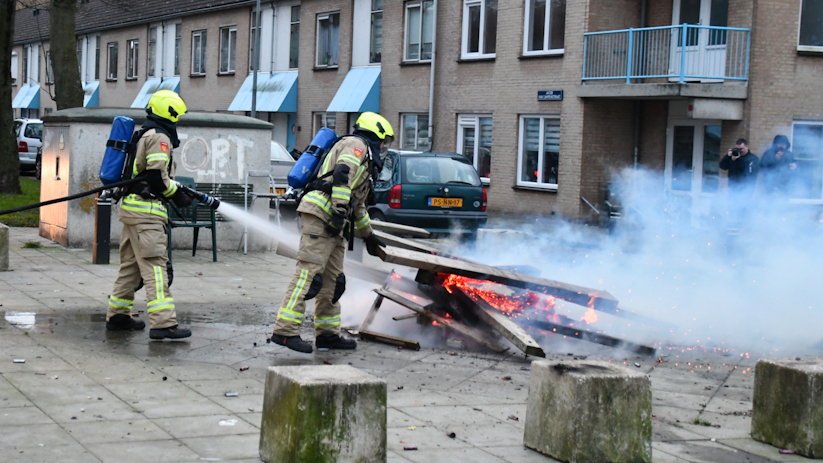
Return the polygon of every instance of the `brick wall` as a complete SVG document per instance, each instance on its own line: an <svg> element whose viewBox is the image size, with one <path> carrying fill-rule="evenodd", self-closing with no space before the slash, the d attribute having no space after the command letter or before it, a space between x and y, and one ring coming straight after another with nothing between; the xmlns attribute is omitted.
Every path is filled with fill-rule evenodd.
<svg viewBox="0 0 823 463"><path fill-rule="evenodd" d="M146 63L148 24L106 31L101 33L99 104L100 106L129 108L146 80ZM138 70L136 79L127 81L127 40L138 39ZM108 58L108 44L112 42L118 42L117 75L117 80L107 80L109 63Z"/></svg>
<svg viewBox="0 0 823 463"><path fill-rule="evenodd" d="M184 17L182 21L180 68L180 93L185 100L190 111L205 111L226 110L231 103L250 71L249 48L250 40L251 6L212 13ZM220 27L237 25L237 33L235 65L236 71L232 74L218 75L219 65ZM207 59L205 76L191 76L192 64L192 31L207 30Z"/></svg>
<svg viewBox="0 0 823 463"><path fill-rule="evenodd" d="M761 155L777 134L791 135L792 120L823 120L823 93L821 89L821 77L823 73L823 61L820 54L802 54L797 52L797 46L801 0L755 0L752 12L752 41L747 119L743 128L747 132L752 150Z"/></svg>
<svg viewBox="0 0 823 463"><path fill-rule="evenodd" d="M351 66L352 37L352 18L353 2L330 0L303 0L301 4L301 23L300 28L297 124L300 129L296 135L296 145L300 149L308 145L313 135L313 113L318 112L325 112L343 81ZM337 68L315 70L316 56L316 45L317 13L340 11L340 20ZM347 133L347 113L337 113L337 134Z"/></svg>

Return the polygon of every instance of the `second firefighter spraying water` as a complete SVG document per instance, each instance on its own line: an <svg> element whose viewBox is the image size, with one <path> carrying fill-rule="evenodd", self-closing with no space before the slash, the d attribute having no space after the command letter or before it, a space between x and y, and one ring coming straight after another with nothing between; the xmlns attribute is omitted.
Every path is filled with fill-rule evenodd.
<svg viewBox="0 0 823 463"><path fill-rule="evenodd" d="M136 291L141 285L145 287L148 303L148 313L151 326L150 335L151 339L184 338L191 336L191 331L178 326L173 298L169 289L170 279L168 264L166 227L168 220L165 203L169 200L179 207L187 207L193 201L189 194L173 180L174 166L171 151L179 146L176 124L180 116L186 113L186 105L177 93L165 89L153 94L147 106L147 120L140 131L131 139L135 142L131 171L125 173L142 180L130 186L124 191L120 211L120 220L123 224L120 248L120 268L109 302L106 327L110 330L144 330L145 322L131 316ZM126 169L130 167L127 160Z"/></svg>
<svg viewBox="0 0 823 463"><path fill-rule="evenodd" d="M302 224L302 229L295 272L280 306L271 341L299 352L308 353L313 351L312 345L300 339L299 330L305 310L305 301L316 298L315 325L317 348L354 349L357 342L340 336L341 305L339 301L346 287L346 279L343 270L345 250L344 239L353 240L352 229L356 228L363 235L369 254L376 254L378 246L385 246L372 231L366 205L372 186L372 177L382 170L382 153L389 148L394 136L393 129L387 120L377 113L365 112L358 118L352 135L340 138L331 146L316 170L318 175L307 184L298 208Z"/></svg>

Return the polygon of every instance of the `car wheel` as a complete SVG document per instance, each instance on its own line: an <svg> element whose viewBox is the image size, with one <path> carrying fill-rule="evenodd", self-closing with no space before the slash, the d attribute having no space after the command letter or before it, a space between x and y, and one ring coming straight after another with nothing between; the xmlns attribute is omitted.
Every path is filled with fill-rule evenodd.
<svg viewBox="0 0 823 463"><path fill-rule="evenodd" d="M37 180L41 180L42 166L41 156L39 154L36 159L35 170L35 177Z"/></svg>
<svg viewBox="0 0 823 463"><path fill-rule="evenodd" d="M387 221L384 214L380 211L376 209L374 209L369 211L369 215L371 220L376 220L385 222Z"/></svg>

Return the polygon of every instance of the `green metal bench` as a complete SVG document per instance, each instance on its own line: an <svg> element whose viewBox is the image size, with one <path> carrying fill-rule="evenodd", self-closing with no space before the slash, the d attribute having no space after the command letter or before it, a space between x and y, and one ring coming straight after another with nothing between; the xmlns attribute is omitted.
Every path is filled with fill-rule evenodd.
<svg viewBox="0 0 823 463"><path fill-rule="evenodd" d="M212 239L213 262L217 262L216 229L216 215L214 210L207 206L197 201L193 201L190 206L183 208L177 207L170 203L168 208L169 226L167 240L168 238L168 253L169 261L172 261L172 230L175 228L193 228L193 233L192 255L195 257L200 228L207 228L211 229ZM196 189L194 179L189 177L177 177L174 179L181 184L192 189Z"/></svg>

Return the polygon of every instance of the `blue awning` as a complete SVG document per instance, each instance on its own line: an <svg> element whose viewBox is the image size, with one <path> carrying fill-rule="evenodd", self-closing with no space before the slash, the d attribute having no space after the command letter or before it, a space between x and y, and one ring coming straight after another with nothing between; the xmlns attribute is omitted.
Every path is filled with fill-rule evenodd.
<svg viewBox="0 0 823 463"><path fill-rule="evenodd" d="M355 68L351 68L332 101L327 109L328 112L349 112L354 113L371 111L372 112L379 112L380 87L380 67L359 67Z"/></svg>
<svg viewBox="0 0 823 463"><path fill-rule="evenodd" d="M179 93L180 79L177 77L169 77L171 78L159 79L160 78L147 79L131 106L133 108L145 108L148 104L151 97L157 90L170 90Z"/></svg>
<svg viewBox="0 0 823 463"><path fill-rule="evenodd" d="M256 110L263 112L274 112L297 113L297 85L298 71L271 73L258 73ZM251 111L253 77L251 73L245 80L229 107L228 111Z"/></svg>
<svg viewBox="0 0 823 463"><path fill-rule="evenodd" d="M39 109L40 103L40 85L23 85L18 92L12 103L12 108L33 109Z"/></svg>
<svg viewBox="0 0 823 463"><path fill-rule="evenodd" d="M88 82L83 85L84 93L84 107L95 107L99 106L99 81L93 81L92 82Z"/></svg>

